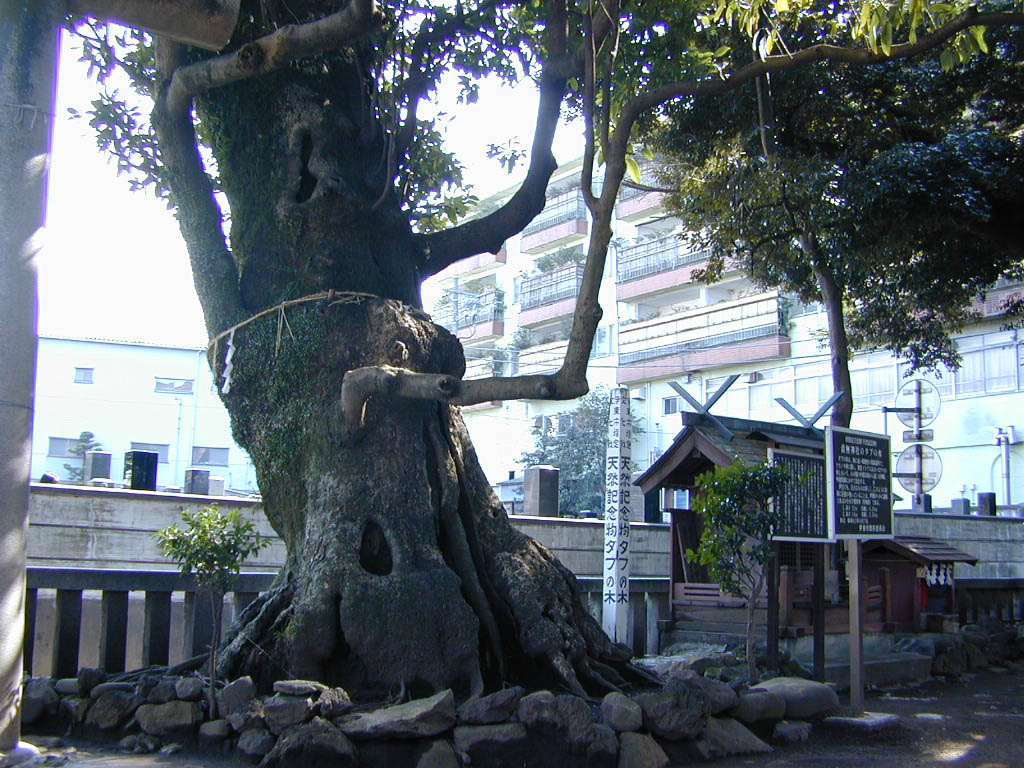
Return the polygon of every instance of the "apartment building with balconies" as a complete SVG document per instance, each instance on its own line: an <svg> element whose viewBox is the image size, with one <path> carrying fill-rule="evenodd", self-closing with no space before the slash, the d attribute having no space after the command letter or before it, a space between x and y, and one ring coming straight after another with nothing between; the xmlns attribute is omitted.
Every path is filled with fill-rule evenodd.
<svg viewBox="0 0 1024 768"><path fill-rule="evenodd" d="M645 167L642 188L624 186L619 195L610 251L599 298L603 314L592 351L588 379L591 386L628 386L641 431L633 450L635 468L645 470L670 444L680 428L680 411L687 407L670 384L684 387L697 401L706 401L730 375L740 376L712 411L724 415L795 423L775 398L781 398L810 416L832 393L825 315L817 305L807 306L777 291L758 288L739 271L727 269L717 283L707 286L694 278L708 258L665 210L654 166ZM579 185L579 160L560 168L551 179L546 207L521 234L510 239L498 254L484 254L450 267L431 280L426 294L436 294L433 318L459 335L465 347L468 377L554 373L562 364L581 281L590 223ZM1024 333L1003 328L1002 301L1024 291L1021 283L998 283L975 308L979 319L956 341L964 361L959 371L925 374L942 392L943 403L932 443L948 466L933 494L939 506L961 495L974 500L980 491L997 491L999 504L1024 502L1024 444L1009 445L1009 480L1002 476L1000 449L993 443L994 428L1015 426L1015 440L1024 435ZM533 445L532 428L575 406L572 402L494 401L463 410L484 468L493 483L507 479L521 453ZM853 357L854 428L892 434L894 455L904 448L903 426L892 416L885 425L881 405L892 405L908 367L885 351L860 350ZM515 190L494 196L496 203Z"/></svg>

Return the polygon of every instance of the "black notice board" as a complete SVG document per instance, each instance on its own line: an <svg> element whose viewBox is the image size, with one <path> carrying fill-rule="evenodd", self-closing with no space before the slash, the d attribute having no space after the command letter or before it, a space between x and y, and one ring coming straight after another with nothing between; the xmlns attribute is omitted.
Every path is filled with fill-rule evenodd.
<svg viewBox="0 0 1024 768"><path fill-rule="evenodd" d="M891 490L891 459L890 440L887 435L862 432L831 426L826 428L825 453L827 473L829 514L834 522L835 537L839 539L890 538L894 535Z"/></svg>
<svg viewBox="0 0 1024 768"><path fill-rule="evenodd" d="M789 475L784 491L773 501L781 509L783 519L773 539L779 541L825 542L834 540L831 522L827 507L827 488L824 457L789 451L771 449L769 455L774 464L788 469Z"/></svg>

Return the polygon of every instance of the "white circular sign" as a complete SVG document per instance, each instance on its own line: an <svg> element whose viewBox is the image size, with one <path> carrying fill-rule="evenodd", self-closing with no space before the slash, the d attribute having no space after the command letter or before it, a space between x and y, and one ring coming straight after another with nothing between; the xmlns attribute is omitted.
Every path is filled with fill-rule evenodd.
<svg viewBox="0 0 1024 768"><path fill-rule="evenodd" d="M904 383L898 391L895 400L895 408L914 408L917 402L917 391L920 387L920 396L921 418L919 424L915 424L916 414L903 412L897 414L898 418L907 427L925 427L932 423L938 415L941 404L941 397L936 385L926 379L914 379Z"/></svg>
<svg viewBox="0 0 1024 768"><path fill-rule="evenodd" d="M897 477L898 481L906 491L916 494L929 492L937 485L942 474L942 463L938 453L930 446L923 444L915 444L904 449L897 458L894 471L899 474L916 474L920 465L921 481L916 477Z"/></svg>

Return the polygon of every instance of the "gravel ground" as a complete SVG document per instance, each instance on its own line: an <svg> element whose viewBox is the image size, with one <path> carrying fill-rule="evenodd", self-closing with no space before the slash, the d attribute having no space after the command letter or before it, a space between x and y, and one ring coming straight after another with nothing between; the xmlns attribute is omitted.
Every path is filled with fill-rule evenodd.
<svg viewBox="0 0 1024 768"><path fill-rule="evenodd" d="M956 681L933 680L919 685L869 693L866 698L866 710L874 712L898 714L902 721L897 725L873 733L815 723L809 742L792 746L780 746L767 755L723 759L707 764L716 768L738 768L742 766L801 768L810 767L863 768L873 766L897 766L904 768L967 766L974 768L1024 768L1024 674L995 669L969 674Z"/></svg>

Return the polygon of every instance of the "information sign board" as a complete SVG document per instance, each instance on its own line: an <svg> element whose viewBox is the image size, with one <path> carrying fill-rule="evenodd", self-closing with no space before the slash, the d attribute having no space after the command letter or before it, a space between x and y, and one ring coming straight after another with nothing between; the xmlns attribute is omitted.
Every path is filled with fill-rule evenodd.
<svg viewBox="0 0 1024 768"><path fill-rule="evenodd" d="M631 436L629 409L629 390L625 386L611 389L606 465L604 520L605 531L602 603L602 628L613 641L626 643L629 615L630 547L630 522L632 511L630 492L632 485Z"/></svg>
<svg viewBox="0 0 1024 768"><path fill-rule="evenodd" d="M827 494L829 517L833 520L835 539L889 538L894 536L891 490L891 456L889 436L829 426L826 430L825 447Z"/></svg>
<svg viewBox="0 0 1024 768"><path fill-rule="evenodd" d="M769 449L769 457L773 464L790 470L784 490L773 500L782 513L782 521L773 539L777 541L826 542L835 540L826 501L826 477L824 457L791 451Z"/></svg>
<svg viewBox="0 0 1024 768"><path fill-rule="evenodd" d="M925 379L914 379L903 383L895 398L895 406L902 410L897 412L898 419L906 426L918 428L928 426L937 418L941 404L941 396L935 384ZM901 409L912 408L916 410L919 406L921 412L905 412Z"/></svg>

